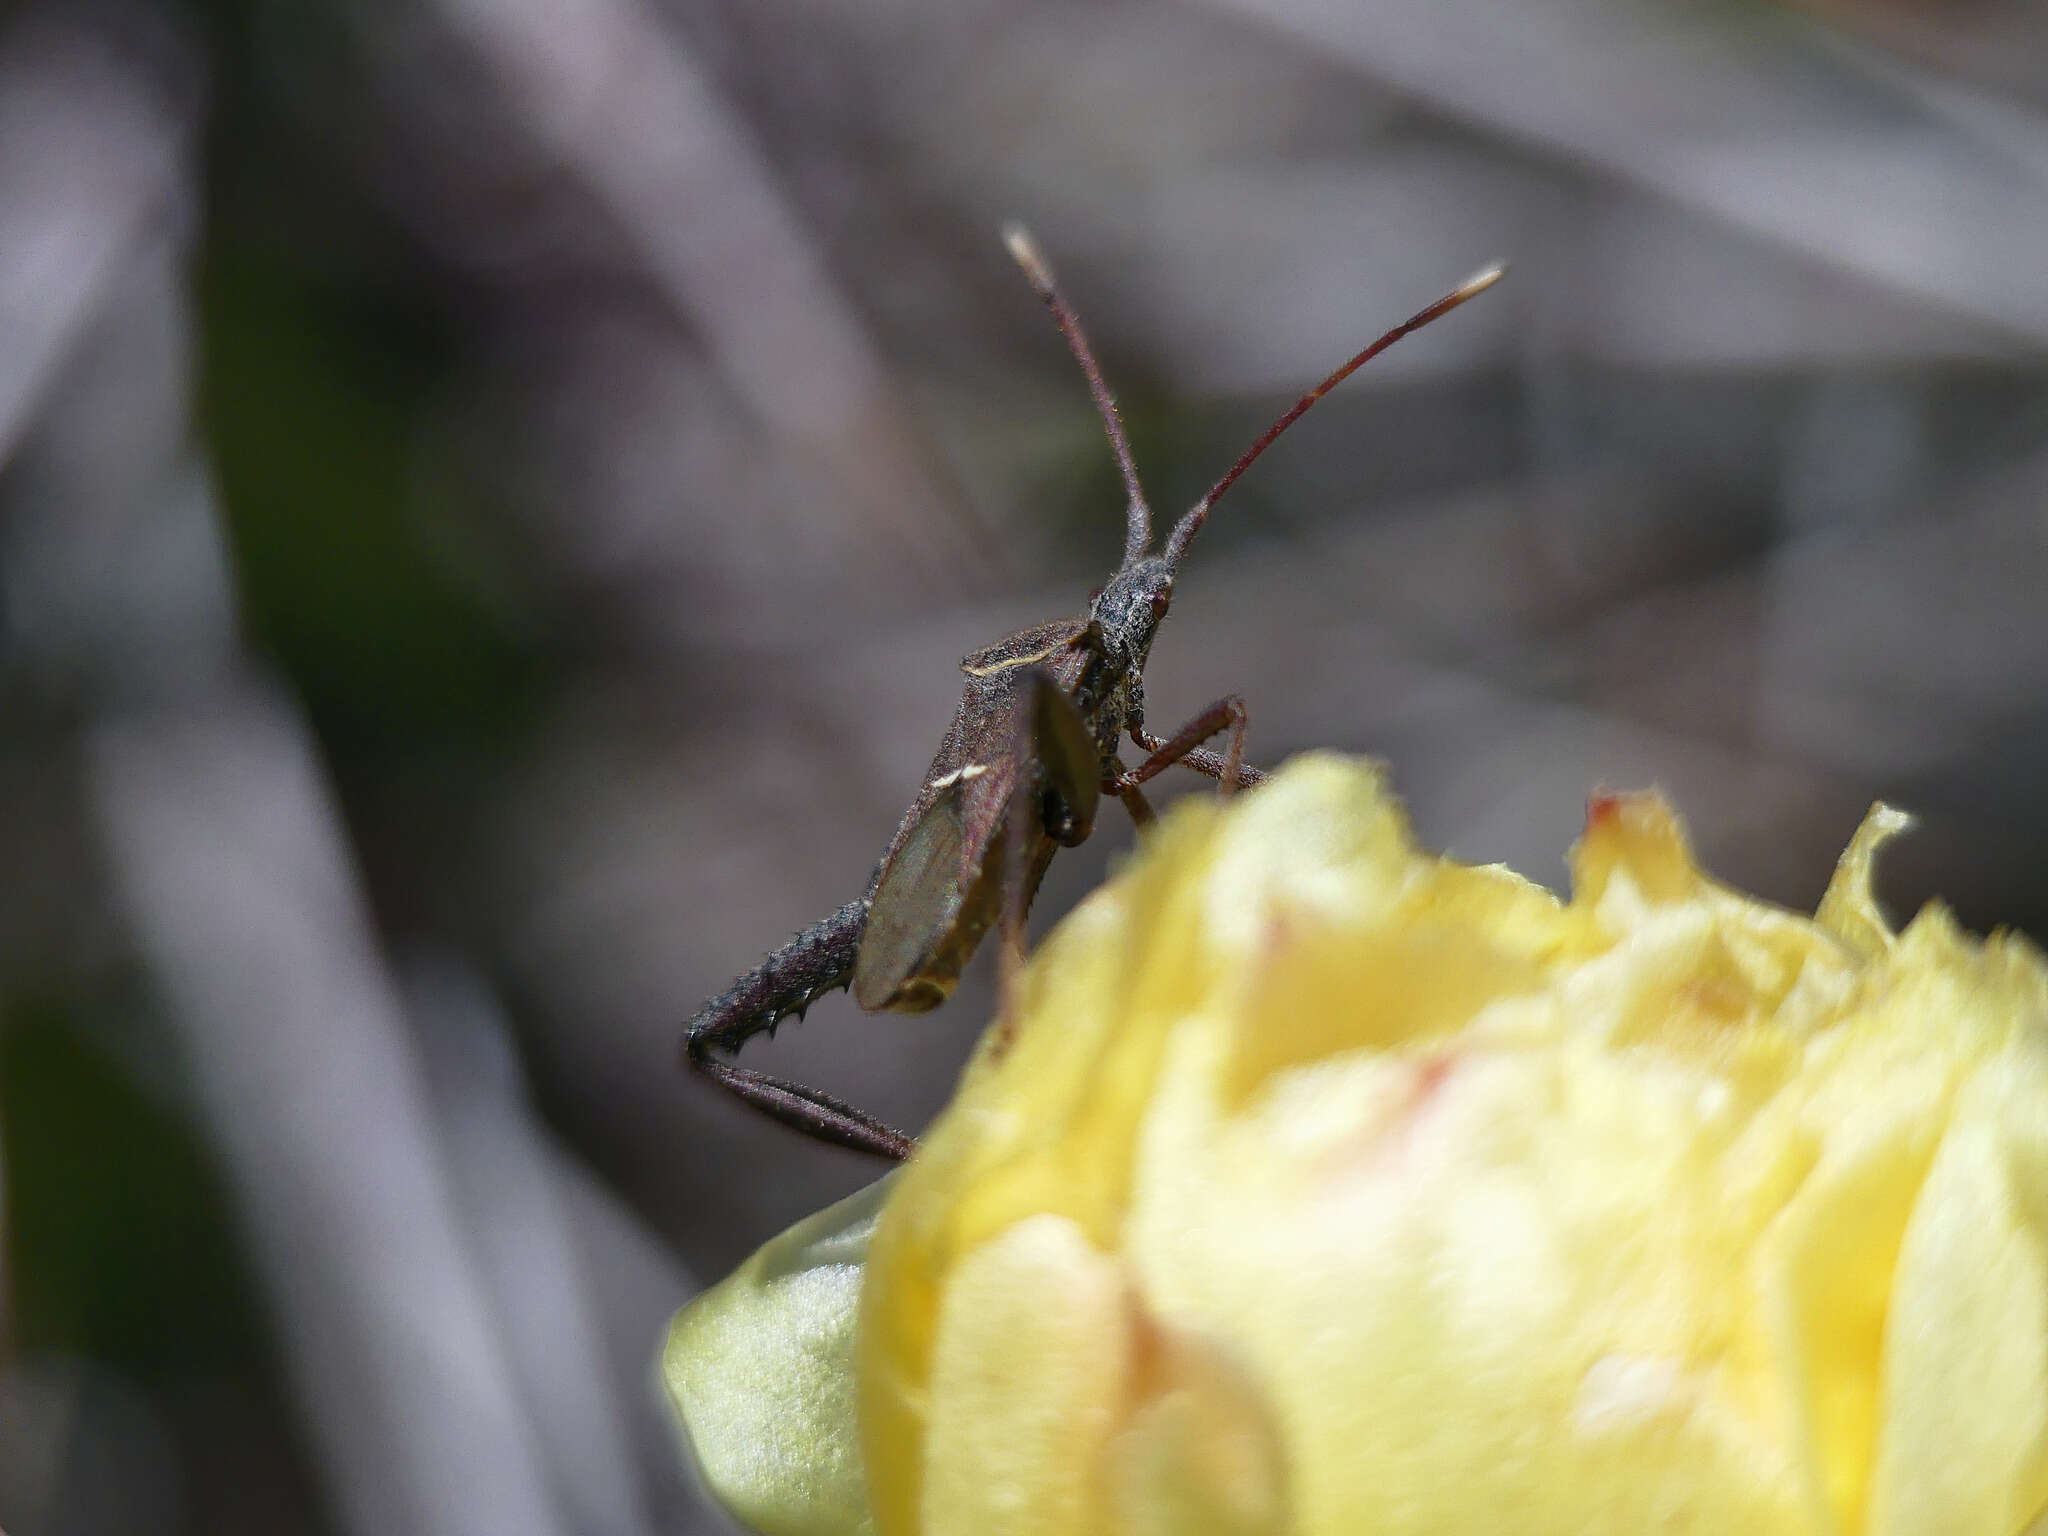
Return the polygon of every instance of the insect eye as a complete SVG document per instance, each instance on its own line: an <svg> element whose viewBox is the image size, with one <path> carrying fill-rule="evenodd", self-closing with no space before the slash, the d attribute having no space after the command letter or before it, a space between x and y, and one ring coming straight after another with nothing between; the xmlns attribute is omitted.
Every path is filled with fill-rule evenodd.
<svg viewBox="0 0 2048 1536"><path fill-rule="evenodd" d="M1169 590L1162 589L1151 592L1148 599L1152 615L1155 620L1163 617L1167 611L1170 604L1171 594Z"/></svg>

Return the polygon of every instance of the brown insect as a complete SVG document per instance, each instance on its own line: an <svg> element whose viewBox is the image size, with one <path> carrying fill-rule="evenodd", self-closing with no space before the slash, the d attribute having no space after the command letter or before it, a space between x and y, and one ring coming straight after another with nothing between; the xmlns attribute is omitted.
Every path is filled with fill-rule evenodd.
<svg viewBox="0 0 2048 1536"><path fill-rule="evenodd" d="M1083 332L1028 233L1011 225L1005 242L1068 342L1093 395L1128 494L1123 560L1084 613L1015 633L962 661L966 684L952 723L865 892L769 955L687 1022L684 1045L690 1066L774 1118L819 1139L899 1160L913 1148L911 1138L822 1091L737 1066L723 1057L831 990L849 986L864 1011L922 1012L942 1004L988 929L1002 918L1010 955L1021 951L1023 918L1054 852L1088 837L1102 792L1118 795L1139 825L1152 819L1140 786L1176 762L1217 779L1223 793L1258 783L1262 775L1242 762L1247 716L1240 698L1222 698L1164 739L1145 728L1142 674L1154 635L1171 602L1175 572L1216 502L1273 441L1330 389L1385 348L1491 286L1505 269L1485 269L1351 357L1274 422L1177 523L1158 554L1149 553L1152 518L1116 408ZM1126 736L1148 756L1126 769L1118 749ZM1201 744L1227 731L1227 749L1219 755Z"/></svg>

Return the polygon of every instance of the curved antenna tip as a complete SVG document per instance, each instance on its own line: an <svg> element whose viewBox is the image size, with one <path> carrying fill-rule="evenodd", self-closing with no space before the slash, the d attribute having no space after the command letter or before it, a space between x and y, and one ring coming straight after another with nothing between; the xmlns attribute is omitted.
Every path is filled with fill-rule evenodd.
<svg viewBox="0 0 2048 1536"><path fill-rule="evenodd" d="M1323 396L1362 365L1405 336L1439 318L1496 283L1507 271L1505 264L1495 263L1477 272L1454 289L1359 352L1313 388L1275 422L1176 524L1162 553L1169 565L1176 567L1213 506L1235 481L1285 430Z"/></svg>
<svg viewBox="0 0 2048 1536"><path fill-rule="evenodd" d="M1001 237L1011 256L1023 270L1028 280L1042 294L1051 290L1054 285L1049 266L1027 228L1019 221L1008 221L1002 226Z"/></svg>
<svg viewBox="0 0 2048 1536"><path fill-rule="evenodd" d="M1457 299L1461 302L1483 292L1508 274L1509 269L1506 263L1495 262L1475 273L1461 284L1454 292Z"/></svg>

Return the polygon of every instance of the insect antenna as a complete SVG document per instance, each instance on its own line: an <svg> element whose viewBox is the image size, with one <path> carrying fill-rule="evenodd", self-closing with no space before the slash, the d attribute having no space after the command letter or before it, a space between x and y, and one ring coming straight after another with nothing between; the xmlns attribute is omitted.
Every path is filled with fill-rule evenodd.
<svg viewBox="0 0 2048 1536"><path fill-rule="evenodd" d="M1478 272L1454 290L1378 338L1321 381L1273 423L1180 520L1170 535L1162 554L1169 566L1176 569L1189 544L1204 524L1211 508L1252 463L1321 397L1372 358L1408 334L1436 320L1496 283L1505 273L1506 267L1498 264Z"/></svg>
<svg viewBox="0 0 2048 1536"><path fill-rule="evenodd" d="M1003 241L1042 301L1046 304L1084 374L1124 480L1127 493L1127 533L1122 564L1128 565L1142 556L1150 540L1150 513L1119 413L1077 317L1057 288L1051 269L1026 229L1014 221L1003 228Z"/></svg>

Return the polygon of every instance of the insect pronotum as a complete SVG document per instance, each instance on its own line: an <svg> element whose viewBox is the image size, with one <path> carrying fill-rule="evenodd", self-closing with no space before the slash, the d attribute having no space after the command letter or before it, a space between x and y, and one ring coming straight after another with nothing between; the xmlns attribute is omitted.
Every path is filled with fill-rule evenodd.
<svg viewBox="0 0 2048 1536"><path fill-rule="evenodd" d="M1216 502L1273 441L1328 391L1388 346L1493 285L1505 269L1488 267L1355 354L1281 415L1175 525L1158 554L1151 553L1151 515L1115 404L1081 328L1029 234L1014 224L1004 231L1007 246L1060 329L1088 383L1128 493L1122 562L1084 613L1017 632L961 661L966 680L959 705L924 780L862 894L797 936L704 1005L685 1025L685 1054L691 1067L771 1117L822 1140L900 1161L913 1149L911 1138L825 1092L738 1066L725 1057L830 990L849 986L864 1011L921 1012L942 1004L987 930L1001 919L1009 958L1021 950L1023 916L1054 853L1089 836L1100 793L1115 794L1140 826L1152 818L1140 786L1176 762L1216 779L1223 794L1263 777L1242 760L1248 715L1239 697L1221 698L1168 737L1153 736L1145 727L1142 676L1152 639L1171 602L1175 573ZM1148 756L1127 768L1118 750L1125 736ZM1227 731L1226 749L1220 755L1201 745Z"/></svg>

